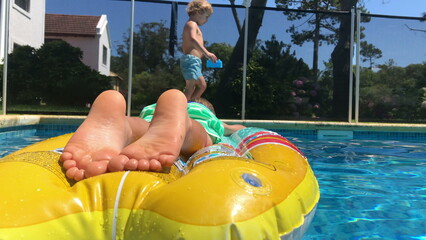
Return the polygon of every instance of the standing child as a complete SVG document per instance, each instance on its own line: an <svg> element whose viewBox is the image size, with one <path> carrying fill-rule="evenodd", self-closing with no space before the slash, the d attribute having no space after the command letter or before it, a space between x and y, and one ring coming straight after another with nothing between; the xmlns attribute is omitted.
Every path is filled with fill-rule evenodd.
<svg viewBox="0 0 426 240"><path fill-rule="evenodd" d="M189 19L184 26L183 33L183 37L182 50L184 54L181 58L180 61L181 70L185 79L186 83L184 94L188 100L201 97L207 86L201 71L202 69L202 63L201 58L204 56L216 63L217 58L214 54L210 52L204 47L204 43L202 33L199 27L205 24L213 11L211 4L204 0L193 0L188 5L186 10L188 14Z"/></svg>

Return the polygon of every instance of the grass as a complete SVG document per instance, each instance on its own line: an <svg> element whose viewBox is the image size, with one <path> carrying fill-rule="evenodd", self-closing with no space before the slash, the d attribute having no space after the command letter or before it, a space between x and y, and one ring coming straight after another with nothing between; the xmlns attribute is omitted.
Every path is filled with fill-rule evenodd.
<svg viewBox="0 0 426 240"><path fill-rule="evenodd" d="M88 107L65 106L44 105L12 105L7 107L7 114L25 114L48 115L88 115L90 108ZM133 116L138 116L141 110L137 109L132 109L131 114ZM0 106L0 111L3 112L2 106Z"/></svg>
<svg viewBox="0 0 426 240"><path fill-rule="evenodd" d="M87 115L89 111L89 108L85 107L66 106L44 105L10 105L12 106L7 106L7 110L6 108L8 114L12 113L19 114L53 114L74 115Z"/></svg>
<svg viewBox="0 0 426 240"><path fill-rule="evenodd" d="M85 116L89 113L90 107L84 107L52 105L12 105L7 107L7 114L23 114L46 115L68 115ZM363 119L359 122L366 123L405 123L424 124L426 123L426 119L413 120L401 119L384 120L384 119ZM340 122L346 122L348 119L338 119L340 120L324 118L318 119L309 119L311 118L303 119L302 118L292 119L286 118L286 120L301 121L316 121L331 122L335 121ZM139 116L141 110L133 108L132 107L131 116ZM0 105L0 113L3 112L1 103ZM355 119L350 122L355 124Z"/></svg>

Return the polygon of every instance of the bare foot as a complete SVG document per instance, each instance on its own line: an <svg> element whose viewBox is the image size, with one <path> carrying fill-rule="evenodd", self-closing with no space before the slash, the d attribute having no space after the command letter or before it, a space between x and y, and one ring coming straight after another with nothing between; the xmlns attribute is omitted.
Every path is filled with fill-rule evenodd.
<svg viewBox="0 0 426 240"><path fill-rule="evenodd" d="M160 96L153 119L150 124L141 118L129 117L125 116L126 103L121 94L115 91L107 91L101 94L95 101L87 118L72 137L65 147L61 156L67 177L78 181L88 177L95 176L110 171L133 170L149 170L158 171L165 167L171 166L181 153L188 156L204 146L211 144L211 140L201 124L189 118L187 111L187 101L185 96L180 90L169 90Z"/></svg>
<svg viewBox="0 0 426 240"><path fill-rule="evenodd" d="M161 171L163 166L167 167L171 166L178 157L182 143L179 137L183 137L181 133L174 134L175 131L164 131L163 129L150 127L147 133L141 138L135 142L124 148L120 155L111 159L108 169L111 171L130 170L139 170L144 171L148 170L155 171Z"/></svg>
<svg viewBox="0 0 426 240"><path fill-rule="evenodd" d="M177 90L169 90L161 95L157 103L156 110L152 121L145 135L133 143L123 149L120 155L111 159L108 168L110 171L131 170L145 170L160 171L163 166L167 167L171 166L178 157L185 139L186 133L192 123L187 114L187 101L185 95L181 92Z"/></svg>
<svg viewBox="0 0 426 240"><path fill-rule="evenodd" d="M126 119L125 112L125 102L120 93L113 91L108 91L101 94L94 103L91 111L86 119L71 138L65 147L61 157L67 177L78 181L88 177L95 176L106 172L109 161L120 153L123 148L129 143L132 133L129 124Z"/></svg>

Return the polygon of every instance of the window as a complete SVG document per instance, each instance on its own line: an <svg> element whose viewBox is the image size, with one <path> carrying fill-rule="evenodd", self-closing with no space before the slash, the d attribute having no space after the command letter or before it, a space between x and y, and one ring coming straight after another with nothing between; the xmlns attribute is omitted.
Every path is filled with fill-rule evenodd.
<svg viewBox="0 0 426 240"><path fill-rule="evenodd" d="M15 2L14 0L15 4L24 10L28 12L30 12L30 0L15 0Z"/></svg>
<svg viewBox="0 0 426 240"><path fill-rule="evenodd" d="M107 47L105 46L103 46L103 49L102 62L104 65L107 65L107 60L108 54Z"/></svg>

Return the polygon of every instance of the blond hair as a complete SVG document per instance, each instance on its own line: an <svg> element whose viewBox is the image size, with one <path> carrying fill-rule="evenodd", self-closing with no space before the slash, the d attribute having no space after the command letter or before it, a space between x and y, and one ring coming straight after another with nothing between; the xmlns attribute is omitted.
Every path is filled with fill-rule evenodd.
<svg viewBox="0 0 426 240"><path fill-rule="evenodd" d="M199 103L203 105L209 109L214 115L216 115L215 110L213 106L207 99L199 97L200 98L194 98L190 100L190 102L194 102Z"/></svg>
<svg viewBox="0 0 426 240"><path fill-rule="evenodd" d="M210 15L213 13L213 9L210 3L205 0L194 0L190 2L189 2L186 9L188 16L191 16L197 14L202 14L206 13Z"/></svg>

